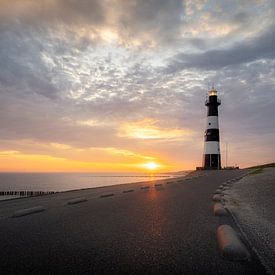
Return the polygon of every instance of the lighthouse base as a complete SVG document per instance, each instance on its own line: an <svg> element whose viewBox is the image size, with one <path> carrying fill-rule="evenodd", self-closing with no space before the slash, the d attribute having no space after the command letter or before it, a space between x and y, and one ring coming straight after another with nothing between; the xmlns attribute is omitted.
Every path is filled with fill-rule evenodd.
<svg viewBox="0 0 275 275"><path fill-rule="evenodd" d="M203 169L212 170L216 170L221 169L221 167L220 154L205 154L204 156L204 160Z"/></svg>

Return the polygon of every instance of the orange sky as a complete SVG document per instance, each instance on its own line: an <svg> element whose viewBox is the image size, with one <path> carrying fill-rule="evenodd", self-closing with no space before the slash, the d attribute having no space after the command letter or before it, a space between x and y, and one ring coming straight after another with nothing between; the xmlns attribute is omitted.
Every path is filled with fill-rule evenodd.
<svg viewBox="0 0 275 275"><path fill-rule="evenodd" d="M111 161L109 162L104 161L100 162L93 162L77 160L72 160L64 158L45 155L39 155L23 154L19 152L11 152L6 151L0 152L1 170L3 172L111 172L165 172L173 170L181 170L181 165L170 165L158 159L142 160L138 157L133 157L127 161L127 157L124 158L124 162Z"/></svg>

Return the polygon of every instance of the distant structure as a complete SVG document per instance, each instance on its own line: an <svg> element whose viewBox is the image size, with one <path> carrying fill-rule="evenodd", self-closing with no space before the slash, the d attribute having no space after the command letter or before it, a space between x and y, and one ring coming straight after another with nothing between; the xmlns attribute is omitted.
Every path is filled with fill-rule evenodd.
<svg viewBox="0 0 275 275"><path fill-rule="evenodd" d="M204 152L203 159L203 165L202 169L221 169L221 158L220 151L219 134L218 111L218 107L221 103L217 96L217 92L213 87L208 93L207 100L206 98L205 105L208 109L207 116L207 124L205 132Z"/></svg>

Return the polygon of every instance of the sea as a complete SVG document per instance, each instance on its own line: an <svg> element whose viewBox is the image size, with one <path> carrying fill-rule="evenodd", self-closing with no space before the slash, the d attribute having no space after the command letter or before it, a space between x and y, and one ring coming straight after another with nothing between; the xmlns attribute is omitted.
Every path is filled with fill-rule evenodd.
<svg viewBox="0 0 275 275"><path fill-rule="evenodd" d="M90 188L114 185L129 183L148 181L153 181L161 179L167 179L186 175L189 171L184 171L180 173L158 174L130 173L0 173L0 191L42 191L47 192L52 191L56 192L81 189L86 188Z"/></svg>

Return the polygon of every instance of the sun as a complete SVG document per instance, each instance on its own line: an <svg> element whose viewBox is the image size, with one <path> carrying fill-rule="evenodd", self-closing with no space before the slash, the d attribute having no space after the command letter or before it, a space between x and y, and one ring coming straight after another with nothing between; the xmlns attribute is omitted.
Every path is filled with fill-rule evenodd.
<svg viewBox="0 0 275 275"><path fill-rule="evenodd" d="M160 165L156 164L158 163L153 162L149 162L144 164L145 168L150 169L148 170L153 170L157 169Z"/></svg>

